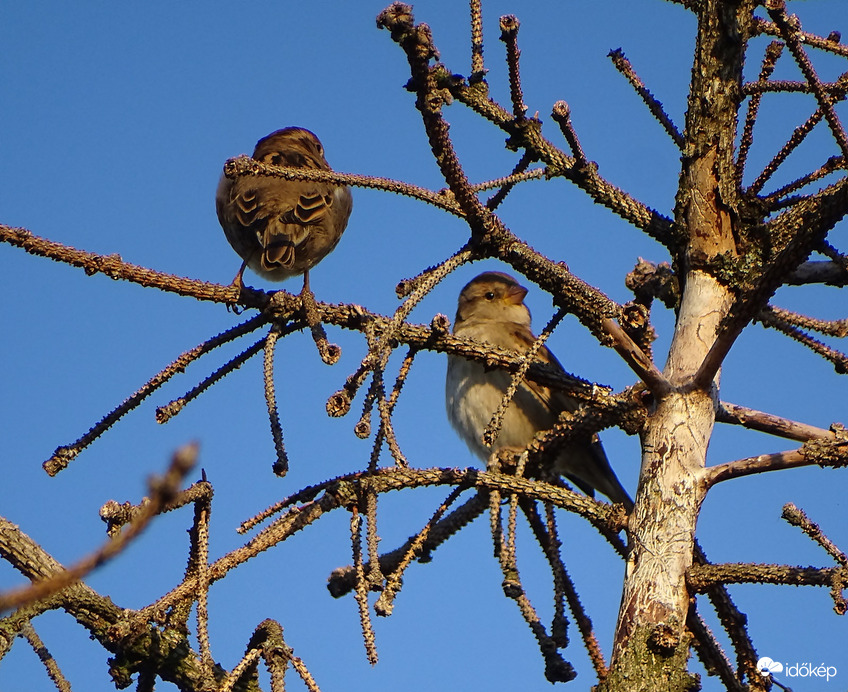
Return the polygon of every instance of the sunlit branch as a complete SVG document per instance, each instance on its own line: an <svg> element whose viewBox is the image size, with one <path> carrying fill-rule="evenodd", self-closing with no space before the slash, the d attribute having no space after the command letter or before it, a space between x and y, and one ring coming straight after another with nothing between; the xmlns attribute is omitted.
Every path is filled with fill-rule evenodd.
<svg viewBox="0 0 848 692"><path fill-rule="evenodd" d="M156 408L156 421L161 424L165 423L180 412L189 403L195 399L201 394L224 377L239 368L246 362L264 348L267 337L263 337L250 346L209 375L182 396L175 399L163 406ZM303 328L304 325L298 325L294 328ZM55 459L57 454L53 453Z"/></svg>
<svg viewBox="0 0 848 692"><path fill-rule="evenodd" d="M503 493L515 493L523 497L548 501L565 510L579 514L605 536L610 529L617 532L620 528L618 511L615 507L567 489L550 484L502 474L469 469L444 468L420 469L393 467L379 470L375 473L356 473L310 488L319 498L294 507L260 532L244 546L234 550L210 565L208 575L210 584L224 577L231 570L310 525L326 513L340 507L346 507L358 501L362 484L372 484L376 492L382 493L400 489L441 485L462 485L488 491L497 490ZM195 580L187 580L163 597L146 608L144 612L168 608L191 596L197 588Z"/></svg>
<svg viewBox="0 0 848 692"><path fill-rule="evenodd" d="M71 692L71 688L70 684L62 672L57 662L32 626L30 622L26 622L20 631L21 636L28 642L37 656L44 666L48 676L51 680L59 692Z"/></svg>
<svg viewBox="0 0 848 692"><path fill-rule="evenodd" d="M804 44L843 56L848 58L848 44L841 43L839 38L823 37L808 32L798 31L797 33L802 40ZM783 37L780 29L773 23L755 16L753 27L754 34L765 34L777 37Z"/></svg>
<svg viewBox="0 0 848 692"><path fill-rule="evenodd" d="M716 412L716 422L740 425L744 427L784 438L804 442L813 439L824 439L835 440L835 434L831 431L780 417L775 415L722 401Z"/></svg>
<svg viewBox="0 0 848 692"><path fill-rule="evenodd" d="M841 550L824 534L819 525L809 519L805 512L792 503L788 503L783 507L782 518L794 526L798 527L815 542L821 546L835 561L844 567L848 567L848 556Z"/></svg>
<svg viewBox="0 0 848 692"><path fill-rule="evenodd" d="M241 155L228 160L224 166L224 174L231 178L242 176L267 176L276 177L286 180L305 180L319 182L330 182L374 189L378 189L418 199L460 217L464 215L454 200L440 193L407 183L385 178L355 174L349 174L310 168L276 166L259 162L246 155Z"/></svg>
<svg viewBox="0 0 848 692"><path fill-rule="evenodd" d="M275 389L274 374L274 359L276 343L280 335L280 328L274 324L269 332L263 345L264 356L263 361L263 376L265 399L276 456L273 466L274 473L280 477L286 476L289 466L289 462L284 443L282 427L279 418Z"/></svg>
<svg viewBox="0 0 848 692"><path fill-rule="evenodd" d="M84 251L36 236L26 229L14 228L0 224L0 241L21 248L31 254L43 257L81 268L89 275L101 272L114 279L127 280L145 287L151 287L202 300L233 304L253 293L249 289L240 296L238 287L226 286L180 277L124 262L118 255L102 255Z"/></svg>
<svg viewBox="0 0 848 692"><path fill-rule="evenodd" d="M378 662L378 656L374 631L370 616L368 600L368 585L366 581L362 558L361 541L361 529L362 519L355 504L351 509L351 518L350 527L353 558L356 580L356 585L354 591L359 613L364 645L365 645L367 659L372 666Z"/></svg>
<svg viewBox="0 0 848 692"><path fill-rule="evenodd" d="M44 464L44 469L49 475L54 476L63 469L83 450L115 424L123 416L138 406L150 395L177 374L183 372L189 364L210 351L243 335L253 331L265 323L266 317L259 315L204 342L184 353L152 378L122 403L105 416L76 441L70 444L58 447Z"/></svg>
<svg viewBox="0 0 848 692"><path fill-rule="evenodd" d="M816 465L837 467L848 465L848 441L837 438L833 441L810 441L800 448L788 451L754 456L706 468L703 472L702 481L705 488L709 488L719 482L758 473ZM818 450L825 450L825 455L820 454Z"/></svg>

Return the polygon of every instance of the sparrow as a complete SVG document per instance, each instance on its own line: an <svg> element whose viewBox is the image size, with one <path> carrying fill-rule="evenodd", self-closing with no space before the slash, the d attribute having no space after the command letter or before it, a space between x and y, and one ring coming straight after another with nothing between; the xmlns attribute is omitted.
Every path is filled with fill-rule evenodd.
<svg viewBox="0 0 848 692"><path fill-rule="evenodd" d="M219 221L230 244L244 261L234 281L240 284L245 265L266 280L279 281L305 273L305 286L308 286L308 271L336 247L347 224L352 208L352 196L347 186L308 181L292 181L269 176L244 176L233 179L221 176L216 195L216 209ZM298 127L288 127L269 134L257 142L252 158L266 164L331 171L319 139L311 131Z"/></svg>
<svg viewBox="0 0 848 692"><path fill-rule="evenodd" d="M449 421L460 437L477 456L486 462L493 451L505 447L523 449L532 441L536 433L552 428L562 411L573 412L579 407L579 401L562 392L531 381L522 381L505 413L499 435L491 449L484 444L482 435L498 407L511 381L511 374L504 370L488 369L481 363L456 355L449 355L446 379L446 405ZM470 281L461 291L453 331L454 335L523 353L536 341L531 328L531 314L523 301L528 291L509 275L499 272L485 272ZM562 448L553 462L552 471L564 475L591 497L596 489L615 502L622 503L629 512L633 502L613 472L597 434L592 439L571 441ZM563 367L544 345L537 353L537 360L564 372Z"/></svg>

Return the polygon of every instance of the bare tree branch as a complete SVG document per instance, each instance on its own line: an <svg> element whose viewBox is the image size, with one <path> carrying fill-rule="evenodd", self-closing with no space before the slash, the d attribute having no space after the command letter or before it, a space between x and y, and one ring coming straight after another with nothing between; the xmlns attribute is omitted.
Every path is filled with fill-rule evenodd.
<svg viewBox="0 0 848 692"><path fill-rule="evenodd" d="M78 581L86 575L118 554L145 529L151 520L155 517L177 492L182 479L195 464L197 453L197 445L190 445L178 451L174 456L169 469L161 479L153 479L150 484L151 500L126 531L113 537L99 549L73 566L53 575L48 579L39 581L28 587L12 590L0 595L0 612L21 606L49 596Z"/></svg>
<svg viewBox="0 0 848 692"><path fill-rule="evenodd" d="M813 439L825 439L836 440L836 435L831 431L787 419L771 414L726 402L720 402L716 415L717 422L734 424L773 435L803 442Z"/></svg>
<svg viewBox="0 0 848 692"><path fill-rule="evenodd" d="M619 48L611 51L608 55L617 69L628 81L645 103L651 113L663 127L679 149L683 149L685 143L683 137L664 110L662 105L646 87L635 71L622 50Z"/></svg>

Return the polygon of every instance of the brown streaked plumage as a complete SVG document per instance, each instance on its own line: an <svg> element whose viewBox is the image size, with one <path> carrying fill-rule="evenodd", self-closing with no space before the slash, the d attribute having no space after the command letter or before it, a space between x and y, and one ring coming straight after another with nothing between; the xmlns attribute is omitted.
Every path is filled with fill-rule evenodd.
<svg viewBox="0 0 848 692"><path fill-rule="evenodd" d="M335 248L345 228L352 209L352 196L347 186L307 181L291 181L269 176L243 176L233 180L222 175L216 194L217 215L227 238L246 266L267 280L279 281L307 272ZM298 127L289 127L274 132L258 141L252 156L255 160L272 165L330 170L320 142L311 131ZM241 279L241 270L235 279Z"/></svg>
<svg viewBox="0 0 848 692"><path fill-rule="evenodd" d="M454 335L525 353L536 340L530 328L531 315L523 300L528 291L507 274L499 272L484 272L468 283L460 293L454 329ZM483 444L482 436L510 383L511 375L505 371L485 368L483 364L449 354L446 382L446 406L450 423L475 454L486 462L493 451ZM562 392L525 379L520 385L505 414L495 447L525 448L537 433L552 428L562 411L574 412L578 407L578 401ZM568 443L554 460L554 472L566 476L591 496L595 489L630 510L633 504L611 467L600 442L596 435L592 441ZM537 354L537 359L561 370L562 366L544 345Z"/></svg>

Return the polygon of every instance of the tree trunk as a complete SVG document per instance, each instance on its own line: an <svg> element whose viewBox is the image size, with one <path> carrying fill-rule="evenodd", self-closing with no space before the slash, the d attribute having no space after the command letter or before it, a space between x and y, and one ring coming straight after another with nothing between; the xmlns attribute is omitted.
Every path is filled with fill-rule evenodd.
<svg viewBox="0 0 848 692"><path fill-rule="evenodd" d="M600 690L697 690L698 681L686 671L690 642L685 627L690 601L685 575L692 563L696 525L703 494L701 480L715 417L718 389L718 371L701 383L694 379L716 339L718 328L733 303L733 294L710 271L718 262L733 262L737 256L738 192L733 155L745 44L752 4L707 0L700 7L697 42L686 121L685 146L675 219L681 238L681 250L676 260L684 281L675 331L664 373L670 385L666 392L654 392L654 404L642 436L642 463L635 509L628 524L631 548L616 633L610 674Z"/></svg>

